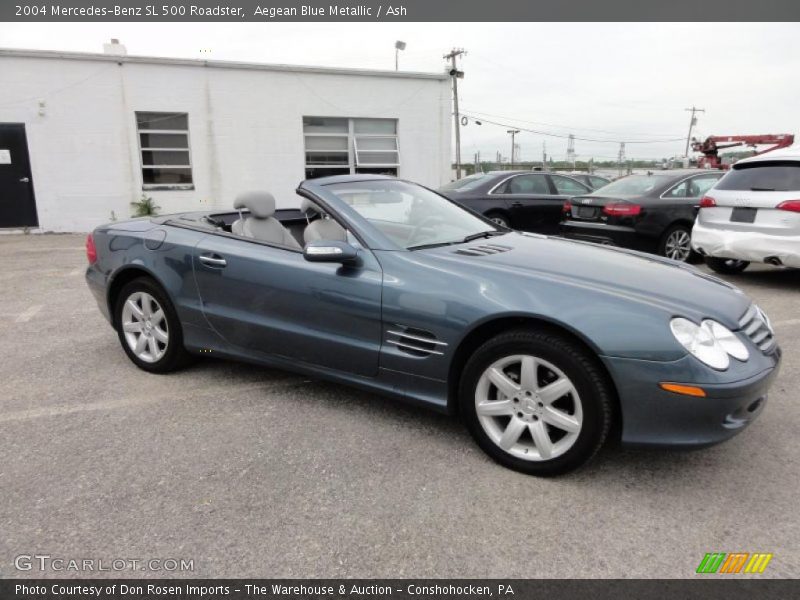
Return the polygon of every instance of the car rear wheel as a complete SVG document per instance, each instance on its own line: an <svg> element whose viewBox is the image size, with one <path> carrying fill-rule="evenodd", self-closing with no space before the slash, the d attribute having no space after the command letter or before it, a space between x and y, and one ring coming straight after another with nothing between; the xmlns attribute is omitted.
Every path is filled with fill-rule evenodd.
<svg viewBox="0 0 800 600"><path fill-rule="evenodd" d="M476 351L465 367L460 386L460 408L470 432L481 448L498 463L523 473L540 476L558 475L578 468L596 453L606 439L612 420L612 389L597 362L587 351L566 337L553 333L519 330L500 335L488 341Z"/></svg>
<svg viewBox="0 0 800 600"><path fill-rule="evenodd" d="M191 357L184 348L181 326L174 308L165 293L152 279L143 277L127 283L120 292L115 309L115 321L120 342L128 357L140 368L150 372L163 373L175 370L185 365Z"/></svg>
<svg viewBox="0 0 800 600"><path fill-rule="evenodd" d="M659 254L668 258L682 262L690 262L694 254L691 247L691 232L689 228L683 225L676 225L669 228L663 236L659 248Z"/></svg>
<svg viewBox="0 0 800 600"><path fill-rule="evenodd" d="M733 259L710 257L705 257L705 263L714 271L721 274L735 274L743 272L750 264L748 261Z"/></svg>
<svg viewBox="0 0 800 600"><path fill-rule="evenodd" d="M500 213L492 212L494 213L489 213L485 216L488 218L494 223L502 227L510 229L510 224L508 218L504 215Z"/></svg>

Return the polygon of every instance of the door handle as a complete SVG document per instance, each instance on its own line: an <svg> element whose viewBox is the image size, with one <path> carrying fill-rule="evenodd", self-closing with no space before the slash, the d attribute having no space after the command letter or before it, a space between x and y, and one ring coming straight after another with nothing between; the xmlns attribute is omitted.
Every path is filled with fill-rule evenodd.
<svg viewBox="0 0 800 600"><path fill-rule="evenodd" d="M227 264L225 259L215 254L209 255L204 254L199 257L200 262L207 266L214 268L224 268Z"/></svg>
<svg viewBox="0 0 800 600"><path fill-rule="evenodd" d="M515 208L518 208L523 207L523 204L520 202L513 202L511 206Z"/></svg>
<svg viewBox="0 0 800 600"><path fill-rule="evenodd" d="M20 179L19 182L24 183L29 183L30 181L31 180L27 177L24 177Z"/></svg>

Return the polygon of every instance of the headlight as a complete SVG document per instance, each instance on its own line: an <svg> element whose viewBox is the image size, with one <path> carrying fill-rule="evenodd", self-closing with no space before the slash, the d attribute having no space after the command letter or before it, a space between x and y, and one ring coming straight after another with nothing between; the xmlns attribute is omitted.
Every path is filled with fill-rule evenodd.
<svg viewBox="0 0 800 600"><path fill-rule="evenodd" d="M717 322L712 320L704 320L701 325L709 330L713 336L724 350L731 356L740 361L747 361L749 358L749 352L747 348L735 334L724 326Z"/></svg>
<svg viewBox="0 0 800 600"><path fill-rule="evenodd" d="M727 369L730 363L729 355L716 338L709 327L699 325L687 319L678 317L671 320L670 328L677 341L691 354L702 362L715 369L722 370Z"/></svg>

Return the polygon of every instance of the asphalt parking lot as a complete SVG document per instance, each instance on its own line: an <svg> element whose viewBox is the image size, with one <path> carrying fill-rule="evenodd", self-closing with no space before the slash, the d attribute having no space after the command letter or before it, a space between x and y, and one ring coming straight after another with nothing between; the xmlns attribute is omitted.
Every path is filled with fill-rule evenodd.
<svg viewBox="0 0 800 600"><path fill-rule="evenodd" d="M281 577L690 577L706 552L770 552L775 555L763 576L796 577L800 572L800 527L796 509L800 495L800 311L800 272L758 266L730 279L752 296L771 317L784 352L784 366L760 420L729 443L693 453L605 449L589 466L574 474L549 481L528 477L497 466L476 447L458 421L361 392L276 371L206 359L173 376L154 376L138 370L126 357L84 285L83 235L8 235L0 237L0 548L0 576L42 576L38 571L16 571L13 558L24 553L78 559L179 558L195 560L193 573L116 573L130 576ZM74 571L43 575L74 576Z"/></svg>

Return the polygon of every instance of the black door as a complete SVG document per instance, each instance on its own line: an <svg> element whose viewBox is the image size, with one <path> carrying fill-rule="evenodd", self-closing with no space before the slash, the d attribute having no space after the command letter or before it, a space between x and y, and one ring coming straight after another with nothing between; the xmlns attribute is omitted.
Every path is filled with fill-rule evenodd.
<svg viewBox="0 0 800 600"><path fill-rule="evenodd" d="M527 231L547 233L550 213L552 208L557 207L560 215L561 206L551 189L545 174L541 173L515 175L495 190L494 194L502 193L508 203L512 221L512 227Z"/></svg>
<svg viewBox="0 0 800 600"><path fill-rule="evenodd" d="M24 124L6 124L0 123L0 228L34 227L38 226L38 220L33 190L33 186Z"/></svg>

